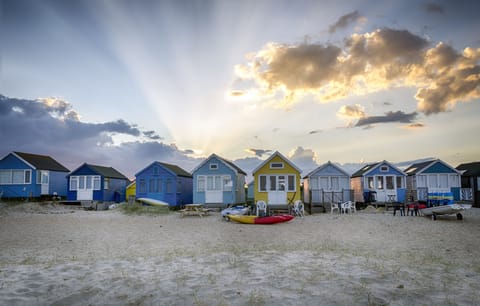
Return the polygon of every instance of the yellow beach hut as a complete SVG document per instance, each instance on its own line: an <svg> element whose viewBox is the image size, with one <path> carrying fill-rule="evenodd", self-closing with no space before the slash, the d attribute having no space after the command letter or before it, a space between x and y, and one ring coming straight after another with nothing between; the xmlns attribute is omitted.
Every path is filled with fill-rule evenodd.
<svg viewBox="0 0 480 306"><path fill-rule="evenodd" d="M266 202L270 209L286 209L288 204L292 204L297 200L301 200L300 179L301 170L280 153L277 151L266 160L253 170L254 184L254 195L255 203L261 200Z"/></svg>
<svg viewBox="0 0 480 306"><path fill-rule="evenodd" d="M129 196L137 197L136 196L136 180L132 180L134 181L127 185L126 190L126 198L128 202Z"/></svg>

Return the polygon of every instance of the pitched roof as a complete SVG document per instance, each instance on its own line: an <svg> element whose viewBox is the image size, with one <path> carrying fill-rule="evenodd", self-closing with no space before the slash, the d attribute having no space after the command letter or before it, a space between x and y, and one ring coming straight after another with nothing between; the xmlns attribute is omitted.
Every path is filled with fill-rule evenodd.
<svg viewBox="0 0 480 306"><path fill-rule="evenodd" d="M351 177L360 177L364 175L367 172L374 168L381 163L379 162L375 163L374 163L366 165L354 173L353 173Z"/></svg>
<svg viewBox="0 0 480 306"><path fill-rule="evenodd" d="M426 161L418 163L413 164L410 166L406 168L404 172L408 174L408 175L412 175L417 173L423 170L433 163L436 160L428 160L430 161Z"/></svg>
<svg viewBox="0 0 480 306"><path fill-rule="evenodd" d="M244 171L232 162L221 157L213 153L207 158L198 165L192 172L193 173L194 173L212 158L216 158L221 161L229 167L231 168L238 173L245 175L247 175Z"/></svg>
<svg viewBox="0 0 480 306"><path fill-rule="evenodd" d="M84 164L85 165L93 170L99 174L103 176L108 178L123 179L127 180L129 179L115 169L111 167L99 166L98 165Z"/></svg>
<svg viewBox="0 0 480 306"><path fill-rule="evenodd" d="M191 174L180 167L176 165L169 164L161 162L156 162L165 167L174 173L178 176L191 178L192 176Z"/></svg>
<svg viewBox="0 0 480 306"><path fill-rule="evenodd" d="M344 170L339 166L335 164L330 161L328 161L328 162L320 166L313 170L305 176L302 178L306 179L306 178L311 176L315 173L329 166L331 166L335 168L345 175L346 176L350 177L350 175Z"/></svg>
<svg viewBox="0 0 480 306"><path fill-rule="evenodd" d="M252 174L254 174L259 170L271 160L276 156L278 156L284 161L289 164L289 165L300 173L303 171L300 169L288 159L279 152L277 151L275 151L269 158L264 161L252 171Z"/></svg>
<svg viewBox="0 0 480 306"><path fill-rule="evenodd" d="M462 175L463 176L480 176L480 162L472 162L470 163L463 163L456 167L456 169L463 172Z"/></svg>
<svg viewBox="0 0 480 306"><path fill-rule="evenodd" d="M50 156L34 154L21 152L13 152L13 154L19 157L34 167L39 170L46 170L64 172L69 172L70 170L65 167L51 157Z"/></svg>
<svg viewBox="0 0 480 306"><path fill-rule="evenodd" d="M438 163L443 165L455 172L458 172L458 170L439 159L434 159L436 160L431 160L414 164L407 168L404 172L408 175L414 175L422 172L425 171L434 165Z"/></svg>

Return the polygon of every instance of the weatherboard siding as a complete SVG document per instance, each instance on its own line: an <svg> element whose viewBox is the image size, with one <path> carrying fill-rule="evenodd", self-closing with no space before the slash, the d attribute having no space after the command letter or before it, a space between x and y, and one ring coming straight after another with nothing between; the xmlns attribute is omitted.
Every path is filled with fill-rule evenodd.
<svg viewBox="0 0 480 306"><path fill-rule="evenodd" d="M199 177L202 176L206 177L209 176L229 176L232 182L231 190L225 190L223 186L223 182L221 182L222 188L222 200L220 204L227 205L245 203L245 191L244 187L245 179L245 174L239 173L221 159L214 155L206 160L200 167L194 170L193 177L193 202L200 204L207 204L206 194L205 190L199 190ZM216 165L216 169L211 169L211 165ZM205 182L205 189L206 187L207 182Z"/></svg>
<svg viewBox="0 0 480 306"><path fill-rule="evenodd" d="M136 182L141 182L146 185L137 184L136 191L137 197L141 198L143 197L150 198L166 202L171 206L181 206L187 204L192 203L192 178L180 176L175 173L160 163L155 162L136 174Z"/></svg>
<svg viewBox="0 0 480 306"><path fill-rule="evenodd" d="M290 165L289 161L285 160L279 155L272 156L273 157L254 173L254 195L255 203L261 200L266 201L264 202L269 203L269 190L264 191L260 191L260 176L265 175L269 176L270 175L295 175L295 191L287 191L287 199L285 204L293 203L295 201L301 199L300 180L301 179L299 171ZM281 169L272 169L270 166L271 163L283 163L284 167Z"/></svg>

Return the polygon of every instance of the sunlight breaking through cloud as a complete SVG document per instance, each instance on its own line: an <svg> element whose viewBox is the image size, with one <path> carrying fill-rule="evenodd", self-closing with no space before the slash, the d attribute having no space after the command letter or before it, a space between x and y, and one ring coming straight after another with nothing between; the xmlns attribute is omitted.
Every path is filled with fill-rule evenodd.
<svg viewBox="0 0 480 306"><path fill-rule="evenodd" d="M429 41L406 30L383 28L369 33L351 35L342 46L315 44L305 44L293 45L269 43L261 50L248 56L249 61L244 65L236 65L235 70L238 77L246 82L254 80L259 93L266 98L281 93L281 101L276 102L286 109L306 95L315 95L320 102L329 102L352 96L364 95L391 88L408 87L416 87L417 110L427 115L448 111L461 101L468 101L480 97L480 49L466 48L461 52L442 42L431 48Z"/></svg>

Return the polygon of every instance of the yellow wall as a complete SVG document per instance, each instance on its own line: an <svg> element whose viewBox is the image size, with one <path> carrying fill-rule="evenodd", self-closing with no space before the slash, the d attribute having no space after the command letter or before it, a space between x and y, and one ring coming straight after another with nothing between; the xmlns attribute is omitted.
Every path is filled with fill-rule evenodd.
<svg viewBox="0 0 480 306"><path fill-rule="evenodd" d="M268 191L262 192L259 191L259 175L272 175L270 174L288 175L295 174L296 179L295 180L296 188L296 192L287 192L287 201L292 203L296 200L300 200L301 198L300 181L301 177L299 172L286 161L277 155L271 159L266 162L263 166L254 173L254 195L255 203L260 200L264 200L268 204ZM284 169L270 169L270 162L284 162Z"/></svg>
<svg viewBox="0 0 480 306"><path fill-rule="evenodd" d="M128 201L129 196L131 195L136 196L136 184L134 181L134 183L127 187L126 192L126 198Z"/></svg>

